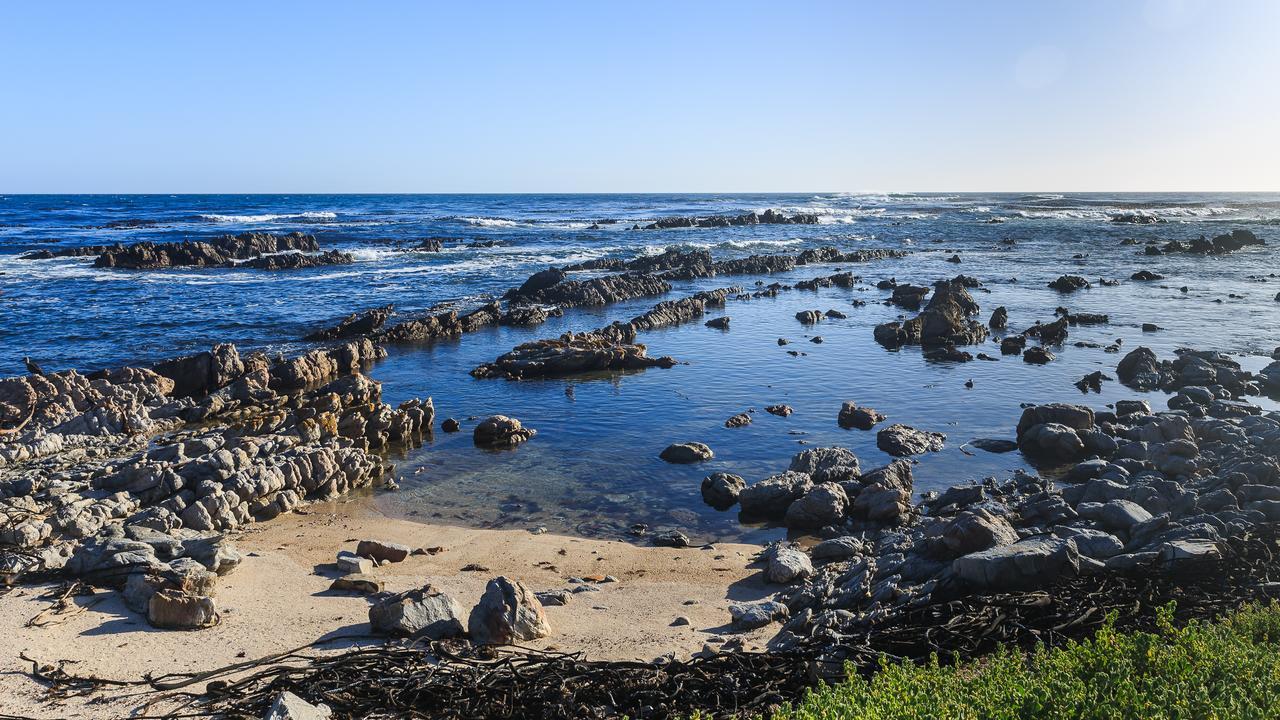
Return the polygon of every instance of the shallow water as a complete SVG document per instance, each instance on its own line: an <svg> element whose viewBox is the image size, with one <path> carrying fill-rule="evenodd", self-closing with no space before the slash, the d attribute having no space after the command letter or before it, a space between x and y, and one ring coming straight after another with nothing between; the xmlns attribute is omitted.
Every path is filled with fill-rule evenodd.
<svg viewBox="0 0 1280 720"><path fill-rule="evenodd" d="M1280 241L1280 195L624 196L5 196L0 205L0 374L22 373L22 356L31 355L47 369L99 367L148 361L205 348L216 341L289 352L308 347L297 338L350 312L389 303L406 313L454 300L468 305L511 287L539 268L607 256L629 257L674 246L709 248L718 258L819 247L911 249L909 257L845 267L867 281L855 290L790 291L769 299L728 302L729 331L711 330L699 322L640 335L652 355L671 355L685 363L671 369L589 378L517 382L472 379L466 372L525 340L627 320L652 306L658 298L574 311L534 329L489 328L454 341L396 349L372 370L389 402L431 394L443 419L511 413L540 432L516 451L492 452L472 448L469 433L440 434L398 462L405 489L381 500L390 512L483 526L513 525L621 537L633 523L683 528L699 539L766 539L779 529L742 526L733 512L718 513L700 502L700 478L721 469L755 480L786 468L790 456L807 445L844 444L869 468L887 462L872 433L839 430L834 421L842 400L873 406L896 421L948 434L946 450L920 458L916 489L923 491L1026 467L1020 455L962 451L961 444L977 437L1010 437L1023 402L1072 401L1098 406L1138 394L1110 381L1100 394L1082 395L1071 383L1096 369L1112 374L1121 355L1071 345L1077 341L1149 346L1166 358L1178 347L1210 348L1249 355L1241 360L1256 369L1280 342L1274 244ZM1013 359L962 364L926 362L917 347L890 352L872 342L872 326L900 316L874 282L889 277L921 284L962 273L981 279L982 320L1003 304L1014 330L1052 319L1055 307L1110 314L1110 325L1073 328L1056 361L1042 368ZM189 270L146 272L94 270L89 259L19 260L18 253L46 247L183 238L248 230L312 231L324 245L355 253L355 265L288 272ZM822 225L633 231L630 226L664 216L721 214L768 208L821 213ZM1189 239L1248 227L1271 244L1224 257L1141 256L1121 239ZM818 265L764 278L743 276L674 284L673 298L706 288L803 279L835 272L838 266ZM667 443L706 441L717 458L700 466L674 466L656 459ZM438 254L399 252L396 247L430 235L502 243L489 249L455 245ZM1062 296L1045 285L1063 272L1126 282ZM1169 222L1142 226L1111 224L1110 214L1129 209L1155 212ZM799 310L832 308L850 316L805 328L793 318ZM156 220L158 227L122 230L93 228L120 219ZM759 410L747 428L725 429L723 420L750 407ZM1167 276L1154 284L1127 281L1139 267ZM764 414L765 404L792 404L790 419ZM1163 330L1144 334L1141 323L1156 322ZM970 351L1000 355L994 343ZM1163 407L1164 394L1145 397Z"/></svg>

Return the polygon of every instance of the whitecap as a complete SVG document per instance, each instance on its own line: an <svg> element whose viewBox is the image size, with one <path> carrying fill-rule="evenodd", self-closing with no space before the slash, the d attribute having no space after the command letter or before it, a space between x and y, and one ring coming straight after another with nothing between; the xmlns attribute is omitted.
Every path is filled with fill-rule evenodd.
<svg viewBox="0 0 1280 720"><path fill-rule="evenodd" d="M302 213L280 214L238 215L234 214L198 214L198 218L206 221L220 223L242 223L240 224L271 222L283 220L328 220L337 218L337 213L329 211L307 211Z"/></svg>

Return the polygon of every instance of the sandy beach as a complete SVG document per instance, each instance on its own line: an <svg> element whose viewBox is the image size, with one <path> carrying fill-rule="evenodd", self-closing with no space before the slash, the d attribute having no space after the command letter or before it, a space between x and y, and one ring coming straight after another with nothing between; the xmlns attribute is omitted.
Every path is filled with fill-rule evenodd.
<svg viewBox="0 0 1280 720"><path fill-rule="evenodd" d="M313 504L296 513L250 527L236 539L245 561L218 584L216 601L223 620L214 628L192 632L158 631L122 604L118 593L103 590L76 600L84 610L57 617L45 627L25 627L26 622L51 606L41 598L53 585L30 585L13 588L0 604L0 632L12 640L0 663L7 680L0 684L0 708L4 713L43 718L124 717L140 703L155 698L124 689L63 704L43 703L43 687L23 674L31 667L19 654L47 663L67 659L69 673L133 680L149 673L202 672L331 637L361 635L327 644L328 649L384 641L369 632L366 597L327 589L338 573L332 563L337 550L354 548L359 539L380 539L416 546L445 548L439 554L418 556L374 570L389 591L402 591L428 583L454 596L466 608L476 603L489 579L501 575L519 579L535 590L573 588L567 578L610 575L618 582L591 583L599 592L577 592L567 606L544 608L554 633L528 647L584 652L593 659L651 659L669 652L688 656L727 629L729 601L760 599L770 593L756 571L747 567L755 546L726 544L702 548L654 548L515 530L477 530L392 519L379 514L368 497L342 502ZM762 645L774 629L734 635L748 648ZM671 626L677 617L688 617L690 625ZM472 564L488 570L461 571Z"/></svg>

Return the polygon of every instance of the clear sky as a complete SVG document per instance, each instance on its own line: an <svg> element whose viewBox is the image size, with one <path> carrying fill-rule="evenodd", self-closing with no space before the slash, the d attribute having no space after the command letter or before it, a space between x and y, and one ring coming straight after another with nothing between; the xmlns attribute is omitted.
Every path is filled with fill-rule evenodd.
<svg viewBox="0 0 1280 720"><path fill-rule="evenodd" d="M817 2L606 1L578 2L188 2L8 0L0 4L0 192L475 192L1079 190L1280 190L1280 0Z"/></svg>

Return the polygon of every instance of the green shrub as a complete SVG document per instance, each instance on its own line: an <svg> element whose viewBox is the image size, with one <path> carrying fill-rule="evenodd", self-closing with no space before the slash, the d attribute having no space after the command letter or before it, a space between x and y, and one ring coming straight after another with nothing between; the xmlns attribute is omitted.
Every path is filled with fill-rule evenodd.
<svg viewBox="0 0 1280 720"><path fill-rule="evenodd" d="M869 681L855 675L835 686L817 688L799 703L776 714L773 720L874 720L1135 719L1245 719L1280 718L1280 605L1250 607L1216 623L1194 623L1179 629L1171 625L1172 607L1161 612L1157 633L1115 631L1110 622L1090 640L1025 654L1005 649L981 660L941 666L935 657L929 665L887 664Z"/></svg>

